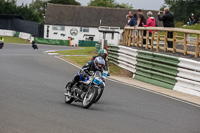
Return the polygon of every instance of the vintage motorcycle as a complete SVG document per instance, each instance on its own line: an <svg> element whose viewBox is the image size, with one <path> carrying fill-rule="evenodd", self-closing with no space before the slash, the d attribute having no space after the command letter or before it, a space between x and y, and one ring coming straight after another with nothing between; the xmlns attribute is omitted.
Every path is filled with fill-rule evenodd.
<svg viewBox="0 0 200 133"><path fill-rule="evenodd" d="M102 88L101 90L103 83L103 77L107 76L106 74L102 74L101 71L96 71L95 73L93 72L87 72L89 71L85 72L88 73L88 77L87 78L76 83L71 87L71 90L69 87L71 83L71 82L68 83L65 88L66 88L66 92L64 93L65 97L65 103L71 104L70 103L74 102L72 101L78 102L82 102L82 107L87 109L88 108L94 103L98 101L100 98L103 92ZM104 75L106 76L103 76ZM105 84L104 85L105 87Z"/></svg>

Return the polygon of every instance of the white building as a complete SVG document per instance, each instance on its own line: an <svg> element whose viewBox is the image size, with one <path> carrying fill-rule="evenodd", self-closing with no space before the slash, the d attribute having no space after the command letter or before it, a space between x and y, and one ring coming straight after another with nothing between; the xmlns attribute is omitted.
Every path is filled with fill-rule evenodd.
<svg viewBox="0 0 200 133"><path fill-rule="evenodd" d="M102 37L103 39L103 34L100 34L99 29L97 29L101 26L116 27L120 27L120 33L122 33L124 27L127 23L126 15L128 14L129 10L127 9L114 8L92 7L77 6L71 5L52 4L48 3L45 15L44 36L44 38L49 39L51 39L68 40L68 36L74 39L73 41L77 43L78 43L79 40L84 40L99 41ZM119 35L116 33L112 34L106 34L106 38L108 38L112 40L110 41L115 43L115 42L119 40ZM132 10L132 11L136 13L136 10ZM114 40L116 41L111 41Z"/></svg>

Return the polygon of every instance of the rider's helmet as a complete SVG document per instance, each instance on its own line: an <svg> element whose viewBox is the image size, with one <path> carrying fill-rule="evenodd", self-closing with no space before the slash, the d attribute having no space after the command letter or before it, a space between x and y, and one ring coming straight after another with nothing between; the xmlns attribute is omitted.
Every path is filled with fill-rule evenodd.
<svg viewBox="0 0 200 133"><path fill-rule="evenodd" d="M94 61L94 65L97 70L101 70L101 69L105 64L105 60L101 57L96 57Z"/></svg>
<svg viewBox="0 0 200 133"><path fill-rule="evenodd" d="M98 52L98 56L100 56L104 59L106 59L106 58L108 54L106 50L104 49L100 49Z"/></svg>

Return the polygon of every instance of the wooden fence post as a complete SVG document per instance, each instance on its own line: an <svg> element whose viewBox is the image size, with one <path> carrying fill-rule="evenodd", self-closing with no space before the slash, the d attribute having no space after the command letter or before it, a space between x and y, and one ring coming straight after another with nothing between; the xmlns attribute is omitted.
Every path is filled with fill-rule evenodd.
<svg viewBox="0 0 200 133"><path fill-rule="evenodd" d="M153 50L153 46L154 38L154 30L152 30L152 34L151 39L152 37L151 42L151 52Z"/></svg>
<svg viewBox="0 0 200 133"><path fill-rule="evenodd" d="M184 55L188 54L187 53L187 35L188 34L184 33Z"/></svg>
<svg viewBox="0 0 200 133"><path fill-rule="evenodd" d="M199 57L199 34L197 34L196 49L195 56L195 58Z"/></svg>
<svg viewBox="0 0 200 133"><path fill-rule="evenodd" d="M132 35L133 33L132 38L132 46L136 45L135 44L135 30L133 30Z"/></svg>
<svg viewBox="0 0 200 133"><path fill-rule="evenodd" d="M144 31L142 29L141 31L141 45L143 48L143 40L144 36L143 35Z"/></svg>
<svg viewBox="0 0 200 133"><path fill-rule="evenodd" d="M129 47L131 43L132 31L132 30L129 30L128 35L128 45Z"/></svg>
<svg viewBox="0 0 200 133"><path fill-rule="evenodd" d="M173 32L173 53L177 52L176 51L176 32Z"/></svg>
<svg viewBox="0 0 200 133"><path fill-rule="evenodd" d="M139 40L140 42L139 33L141 31L137 30L137 48L139 45Z"/></svg>
<svg viewBox="0 0 200 133"><path fill-rule="evenodd" d="M146 49L148 49L149 37L149 30L147 30L146 33ZM143 41L143 40L142 39L142 41Z"/></svg>
<svg viewBox="0 0 200 133"><path fill-rule="evenodd" d="M160 31L158 31L157 36L157 41L156 52L159 52L159 48L160 36Z"/></svg>
<svg viewBox="0 0 200 133"><path fill-rule="evenodd" d="M167 41L168 37L167 39L168 31L165 32L164 47L164 50L166 53L167 49Z"/></svg>

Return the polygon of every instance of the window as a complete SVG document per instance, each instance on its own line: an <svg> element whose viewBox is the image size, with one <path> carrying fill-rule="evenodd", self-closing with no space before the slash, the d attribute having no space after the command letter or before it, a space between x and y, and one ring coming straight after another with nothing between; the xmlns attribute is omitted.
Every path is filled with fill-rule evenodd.
<svg viewBox="0 0 200 133"><path fill-rule="evenodd" d="M80 27L80 32L89 32L89 28L87 27Z"/></svg>
<svg viewBox="0 0 200 133"><path fill-rule="evenodd" d="M65 31L65 26L53 26L52 29L53 30L61 31Z"/></svg>

